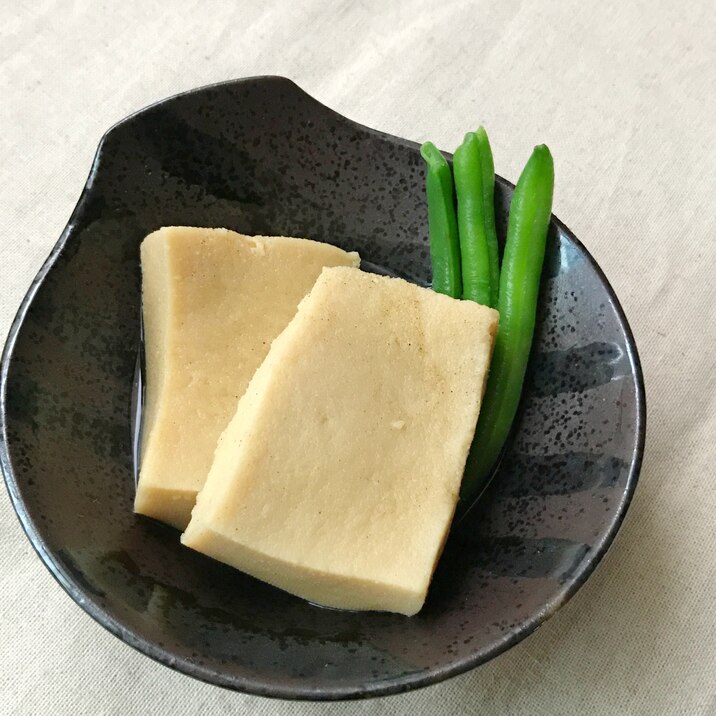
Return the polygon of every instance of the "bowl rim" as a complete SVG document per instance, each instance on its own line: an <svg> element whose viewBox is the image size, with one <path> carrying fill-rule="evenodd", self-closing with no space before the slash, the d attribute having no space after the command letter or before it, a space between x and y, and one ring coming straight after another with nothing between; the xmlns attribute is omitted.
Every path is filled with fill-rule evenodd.
<svg viewBox="0 0 716 716"><path fill-rule="evenodd" d="M68 595L92 618L125 643L162 664L207 683L253 695L294 700L331 701L385 696L431 685L468 671L492 659L529 636L575 594L593 572L611 545L622 524L636 488L643 459L646 430L646 398L642 367L632 330L614 290L600 266L582 243L566 225L552 214L551 221L583 255L601 282L614 309L623 334L636 385L635 406L636 418L634 427L636 439L623 492L613 518L601 540L591 546L589 559L574 578L564 584L547 605L510 633L487 648L437 668L359 685L302 688L253 678L230 675L177 656L123 624L93 600L91 595L54 556L45 543L40 530L25 506L9 455L7 432L7 382L14 348L24 320L38 290L74 231L76 218L90 197L95 179L99 172L103 148L110 135L142 114L157 107L170 104L180 97L230 87L260 83L284 86L337 117L343 122L371 135L417 151L418 143L377 130L354 121L321 103L288 78L275 75L260 75L217 82L175 94L139 109L111 126L101 137L85 184L65 228L31 283L10 326L0 362L0 466L12 506L33 548L52 575ZM507 188L514 188L514 184L497 175L495 180Z"/></svg>

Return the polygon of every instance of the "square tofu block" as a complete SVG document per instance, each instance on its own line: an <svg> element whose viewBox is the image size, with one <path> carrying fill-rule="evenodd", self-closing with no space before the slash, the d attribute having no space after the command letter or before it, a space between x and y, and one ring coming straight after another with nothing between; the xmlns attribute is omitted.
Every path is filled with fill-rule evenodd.
<svg viewBox="0 0 716 716"><path fill-rule="evenodd" d="M378 276L348 268L326 268L286 329L275 341L240 402L238 410L219 441L214 461L182 539L184 544L310 601L338 608L391 611L411 615L421 608L454 513L465 462L475 429L498 320L498 312L471 302L456 300L399 279Z"/></svg>
<svg viewBox="0 0 716 716"><path fill-rule="evenodd" d="M204 483L212 462L217 440L236 411L237 403L273 341L295 315L297 305L313 286L324 266L358 265L358 256L327 244L297 238L246 236L224 229L168 227L150 234L141 245L146 369L147 374L141 467L134 510L183 529L188 523L197 492Z"/></svg>

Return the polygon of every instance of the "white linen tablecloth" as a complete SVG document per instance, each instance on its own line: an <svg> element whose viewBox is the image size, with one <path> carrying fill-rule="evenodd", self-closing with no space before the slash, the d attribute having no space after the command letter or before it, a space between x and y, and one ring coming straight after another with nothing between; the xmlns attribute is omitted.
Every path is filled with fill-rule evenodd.
<svg viewBox="0 0 716 716"><path fill-rule="evenodd" d="M716 716L716 208L716 14L710 1L618 0L387 2L360 0L265 2L3 0L0 4L0 337L4 338L25 290L63 229L86 178L100 135L115 121L157 99L215 81L261 74L285 74L331 108L372 127L453 150L465 131L484 122L492 138L498 172L515 181L534 143L548 142L556 159L555 213L575 231L602 266L621 299L635 333L645 372L649 408L647 447L639 488L622 530L605 560L578 595L526 641L476 671L410 694L357 703L319 704L274 701L220 690L174 672L137 653L106 632L68 598L34 554L3 490L0 504L0 714L269 714L276 716L319 714L546 714L673 714Z"/></svg>

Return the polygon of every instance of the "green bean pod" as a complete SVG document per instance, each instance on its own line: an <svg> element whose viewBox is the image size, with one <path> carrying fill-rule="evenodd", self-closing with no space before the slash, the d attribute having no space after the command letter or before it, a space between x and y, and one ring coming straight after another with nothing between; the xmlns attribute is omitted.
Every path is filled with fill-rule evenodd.
<svg viewBox="0 0 716 716"><path fill-rule="evenodd" d="M462 281L460 261L460 252L452 172L446 159L430 141L421 146L421 154L427 164L426 179L426 186L430 248L433 278L432 287L435 291L456 298L462 298Z"/></svg>
<svg viewBox="0 0 716 716"><path fill-rule="evenodd" d="M454 153L453 164L454 179L457 198L457 215L462 274L463 299L475 301L480 304L492 306L492 281L486 232L483 196L483 174L479 146L476 133L468 132L465 136L463 142Z"/></svg>
<svg viewBox="0 0 716 716"><path fill-rule="evenodd" d="M499 256L495 219L494 199L495 177L493 154L489 140L484 127L479 127L476 133L477 143L479 148L480 162L482 173L482 185L483 219L485 230L485 238L487 242L491 287L490 307L497 307L500 277Z"/></svg>
<svg viewBox="0 0 716 716"><path fill-rule="evenodd" d="M535 148L520 177L514 192L510 209L507 237L501 272L498 305L500 321L494 347L489 376L473 443L461 489L461 498L468 501L477 496L494 467L499 457L517 411L533 338L539 290L554 189L554 169L552 156L545 144Z"/></svg>

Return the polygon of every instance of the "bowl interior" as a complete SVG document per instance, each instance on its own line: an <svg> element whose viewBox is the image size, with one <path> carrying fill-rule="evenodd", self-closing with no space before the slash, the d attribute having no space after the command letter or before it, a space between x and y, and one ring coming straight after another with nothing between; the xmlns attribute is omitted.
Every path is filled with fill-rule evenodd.
<svg viewBox="0 0 716 716"><path fill-rule="evenodd" d="M629 329L611 289L587 252L561 223L552 221L533 357L517 425L496 479L451 535L422 613L415 617L320 609L179 546L177 531L133 514L131 394L139 337L140 293L139 244L146 234L162 225L222 226L247 233L305 236L357 251L372 265L426 285L430 276L422 164L416 145L361 127L320 105L286 79L260 78L214 86L167 100L119 123L103 138L88 183L63 237L29 293L10 334L3 365L0 457L14 504L32 542L52 572L83 608L125 641L169 665L218 684L260 694L299 698L336 698L388 693L430 683L484 661L529 633L582 583L610 542L621 521L636 480L643 438L643 399L638 362ZM499 179L496 191L499 230L503 237L512 186Z"/></svg>

